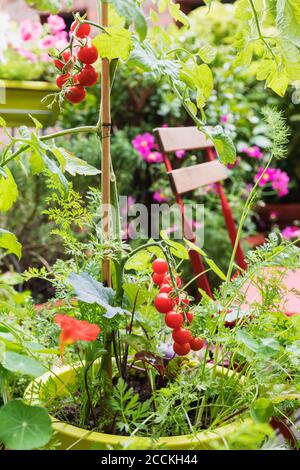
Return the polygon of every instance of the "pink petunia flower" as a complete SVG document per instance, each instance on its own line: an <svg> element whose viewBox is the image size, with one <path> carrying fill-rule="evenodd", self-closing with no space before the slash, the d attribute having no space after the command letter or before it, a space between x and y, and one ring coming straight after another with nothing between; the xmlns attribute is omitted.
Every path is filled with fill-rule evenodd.
<svg viewBox="0 0 300 470"><path fill-rule="evenodd" d="M61 31L65 30L66 26L66 24L64 20L61 16L57 15L49 15L47 19L47 22L49 26L52 33L60 32Z"/></svg>
<svg viewBox="0 0 300 470"><path fill-rule="evenodd" d="M132 141L133 146L143 157L150 153L155 143L155 140L153 135L149 133L143 133L145 134L140 134L135 137Z"/></svg>
<svg viewBox="0 0 300 470"><path fill-rule="evenodd" d="M160 152L154 151L150 151L149 153L142 156L143 159L148 163L162 163L163 161L163 156Z"/></svg>
<svg viewBox="0 0 300 470"><path fill-rule="evenodd" d="M186 153L186 151L182 150L178 150L175 152L175 156L179 159L181 159L185 157Z"/></svg>
<svg viewBox="0 0 300 470"><path fill-rule="evenodd" d="M26 49L20 48L19 47L18 52L22 57L26 58L29 62L36 63L38 61L37 56L37 55L30 51Z"/></svg>
<svg viewBox="0 0 300 470"><path fill-rule="evenodd" d="M290 240L295 239L300 237L300 228L296 226L287 226L281 231L282 235L285 239Z"/></svg>
<svg viewBox="0 0 300 470"><path fill-rule="evenodd" d="M250 157L252 158L259 159L259 160L263 158L263 154L258 146L254 146L252 147L244 147L241 151L246 154Z"/></svg>
<svg viewBox="0 0 300 470"><path fill-rule="evenodd" d="M225 114L220 117L220 122L223 124L227 123L229 120L229 115Z"/></svg>
<svg viewBox="0 0 300 470"><path fill-rule="evenodd" d="M167 201L168 200L166 196L163 192L159 191L155 191L157 192L154 192L153 197L152 195L153 200L159 203L162 203Z"/></svg>
<svg viewBox="0 0 300 470"><path fill-rule="evenodd" d="M49 35L48 35L41 39L40 44L40 45L42 49L49 49L54 47L58 44L57 43L55 36Z"/></svg>
<svg viewBox="0 0 300 470"><path fill-rule="evenodd" d="M289 193L288 187L290 179L286 172L279 169L273 168L268 168L259 183L259 186L264 187L267 183L271 183L272 188L276 192L279 197L283 197ZM261 176L264 170L263 168L260 168L254 179L257 181Z"/></svg>
<svg viewBox="0 0 300 470"><path fill-rule="evenodd" d="M42 25L38 22L33 22L29 20L23 20L20 24L20 32L22 40L25 42L37 39L42 35L43 29Z"/></svg>

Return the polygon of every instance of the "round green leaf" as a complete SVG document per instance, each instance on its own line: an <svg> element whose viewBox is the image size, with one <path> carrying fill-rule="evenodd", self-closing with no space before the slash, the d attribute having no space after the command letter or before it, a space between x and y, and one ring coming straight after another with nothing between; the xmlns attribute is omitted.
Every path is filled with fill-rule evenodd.
<svg viewBox="0 0 300 470"><path fill-rule="evenodd" d="M9 371L18 373L32 376L37 377L41 375L45 372L45 368L36 360L28 356L11 351L7 351L2 362L2 366Z"/></svg>
<svg viewBox="0 0 300 470"><path fill-rule="evenodd" d="M260 398L255 401L252 405L250 410L252 418L257 422L261 423L268 422L269 419L272 415L274 411L274 407L271 401L265 398Z"/></svg>
<svg viewBox="0 0 300 470"><path fill-rule="evenodd" d="M25 404L20 400L12 400L0 409L0 440L4 443L5 447L11 450L27 450L39 448L47 444L50 439L52 434L51 421L45 409L37 406L30 406Z"/></svg>

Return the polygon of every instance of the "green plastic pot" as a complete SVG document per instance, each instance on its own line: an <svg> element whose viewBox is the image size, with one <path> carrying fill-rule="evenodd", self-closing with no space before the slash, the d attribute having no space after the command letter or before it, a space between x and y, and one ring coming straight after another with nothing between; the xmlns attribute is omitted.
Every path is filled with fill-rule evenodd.
<svg viewBox="0 0 300 470"><path fill-rule="evenodd" d="M168 450L191 450L195 449L206 450L210 450L214 449L214 444L223 441L226 437L235 432L250 419L241 419L215 429L214 431L202 431L194 435L186 435L170 437L162 437L154 442L149 438L145 437L132 437L112 435L103 433L88 431L60 421L50 416L52 420L53 429L57 438L60 443L60 450L72 449L73 450L86 450L99 449L103 450L112 449L128 448L129 445L132 450L158 448ZM52 397L62 396L67 393L66 386L72 384L74 381L76 373L74 367L68 366L55 368L51 371L39 377L29 384L24 395L24 399L31 404L36 404L47 406ZM222 374L224 373L223 369L219 367L217 373Z"/></svg>
<svg viewBox="0 0 300 470"><path fill-rule="evenodd" d="M18 81L0 80L0 116L4 118L9 127L18 127L22 125L33 126L33 122L29 116L29 114L40 121L44 128L54 126L59 114L59 108L57 104L50 109L41 101L45 96L58 90L54 84L43 81Z"/></svg>

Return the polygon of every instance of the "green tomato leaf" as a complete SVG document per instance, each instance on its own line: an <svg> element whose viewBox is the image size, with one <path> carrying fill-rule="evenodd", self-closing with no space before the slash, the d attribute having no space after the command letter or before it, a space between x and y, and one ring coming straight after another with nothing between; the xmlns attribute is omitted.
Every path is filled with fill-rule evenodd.
<svg viewBox="0 0 300 470"><path fill-rule="evenodd" d="M94 175L101 173L99 170L92 166L87 163L61 147L52 146L51 150L58 160L62 169L70 174L74 176L78 174L87 176Z"/></svg>
<svg viewBox="0 0 300 470"><path fill-rule="evenodd" d="M25 0L28 5L40 11L46 11L52 13L57 13L61 10L62 4L61 0ZM65 8L70 8L72 5L72 1L70 0L66 0L65 4Z"/></svg>
<svg viewBox="0 0 300 470"><path fill-rule="evenodd" d="M123 284L123 289L130 303L130 305L131 309L136 308L134 309L138 310L140 306L146 302L149 298L150 295L147 289L141 285L130 283L125 283L127 284Z"/></svg>
<svg viewBox="0 0 300 470"><path fill-rule="evenodd" d="M188 251L183 245L179 243L169 239L166 233L167 232L161 231L161 234L160 232L161 237L170 248L171 253L176 257L182 259L189 259Z"/></svg>
<svg viewBox="0 0 300 470"><path fill-rule="evenodd" d="M212 259L208 258L207 254L198 246L196 245L192 242L186 239L185 240L186 244L193 250L199 253L205 260L208 265L212 270L221 280L226 281L226 276L223 272Z"/></svg>
<svg viewBox="0 0 300 470"><path fill-rule="evenodd" d="M4 212L9 210L12 206L16 200L18 196L18 189L13 176L9 169L6 167L5 171L6 177L0 175L0 211Z"/></svg>
<svg viewBox="0 0 300 470"><path fill-rule="evenodd" d="M235 163L236 159L236 149L231 139L224 131L221 126L216 126L213 131L211 138L213 142L219 158L224 165L231 164Z"/></svg>
<svg viewBox="0 0 300 470"><path fill-rule="evenodd" d="M130 53L132 43L131 40L131 33L127 29L118 27L108 27L107 30L108 34L102 33L96 36L95 37L92 42L96 47L99 53L102 58L106 58L110 60L115 59L122 59L123 61L127 60Z"/></svg>
<svg viewBox="0 0 300 470"><path fill-rule="evenodd" d="M179 3L173 3L173 0L170 0L168 4L169 11L174 20L179 22L188 27L190 26L190 23L188 17L181 11Z"/></svg>
<svg viewBox="0 0 300 470"><path fill-rule="evenodd" d="M274 412L274 407L271 401L265 398L260 398L258 399L252 403L250 410L251 415L254 420L255 421L259 423L267 423Z"/></svg>
<svg viewBox="0 0 300 470"><path fill-rule="evenodd" d="M15 254L20 260L22 253L22 247L21 243L19 243L16 236L12 233L6 230L2 229L0 229L0 247L6 249L7 253L11 253Z"/></svg>
<svg viewBox="0 0 300 470"><path fill-rule="evenodd" d="M121 17L125 18L128 24L134 23L135 28L139 36L141 41L143 41L147 34L147 23L143 13L141 9L139 8L134 0L111 0L111 2L116 11Z"/></svg>
<svg viewBox="0 0 300 470"><path fill-rule="evenodd" d="M126 263L125 265L125 269L127 270L144 271L150 268L151 256L146 250L141 250L130 258Z"/></svg>
<svg viewBox="0 0 300 470"><path fill-rule="evenodd" d="M215 48L208 43L206 43L201 46L200 47L198 53L203 62L204 62L207 64L209 64L215 60L216 55L217 51L216 48Z"/></svg>
<svg viewBox="0 0 300 470"><path fill-rule="evenodd" d="M51 420L46 410L37 406L30 406L25 404L20 400L12 400L0 409L0 441L2 441L7 449L14 450L29 450L39 448L47 444L51 437L52 433Z"/></svg>

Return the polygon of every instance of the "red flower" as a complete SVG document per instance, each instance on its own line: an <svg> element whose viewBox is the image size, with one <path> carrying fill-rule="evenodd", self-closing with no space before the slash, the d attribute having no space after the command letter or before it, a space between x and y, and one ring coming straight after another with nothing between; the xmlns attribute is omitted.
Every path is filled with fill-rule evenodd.
<svg viewBox="0 0 300 470"><path fill-rule="evenodd" d="M72 344L79 340L86 341L94 341L97 337L100 332L100 328L96 324L92 324L87 321L80 321L66 315L59 314L55 316L54 321L59 325L61 329L60 338L60 347L61 355L63 358L64 347L69 344Z"/></svg>

